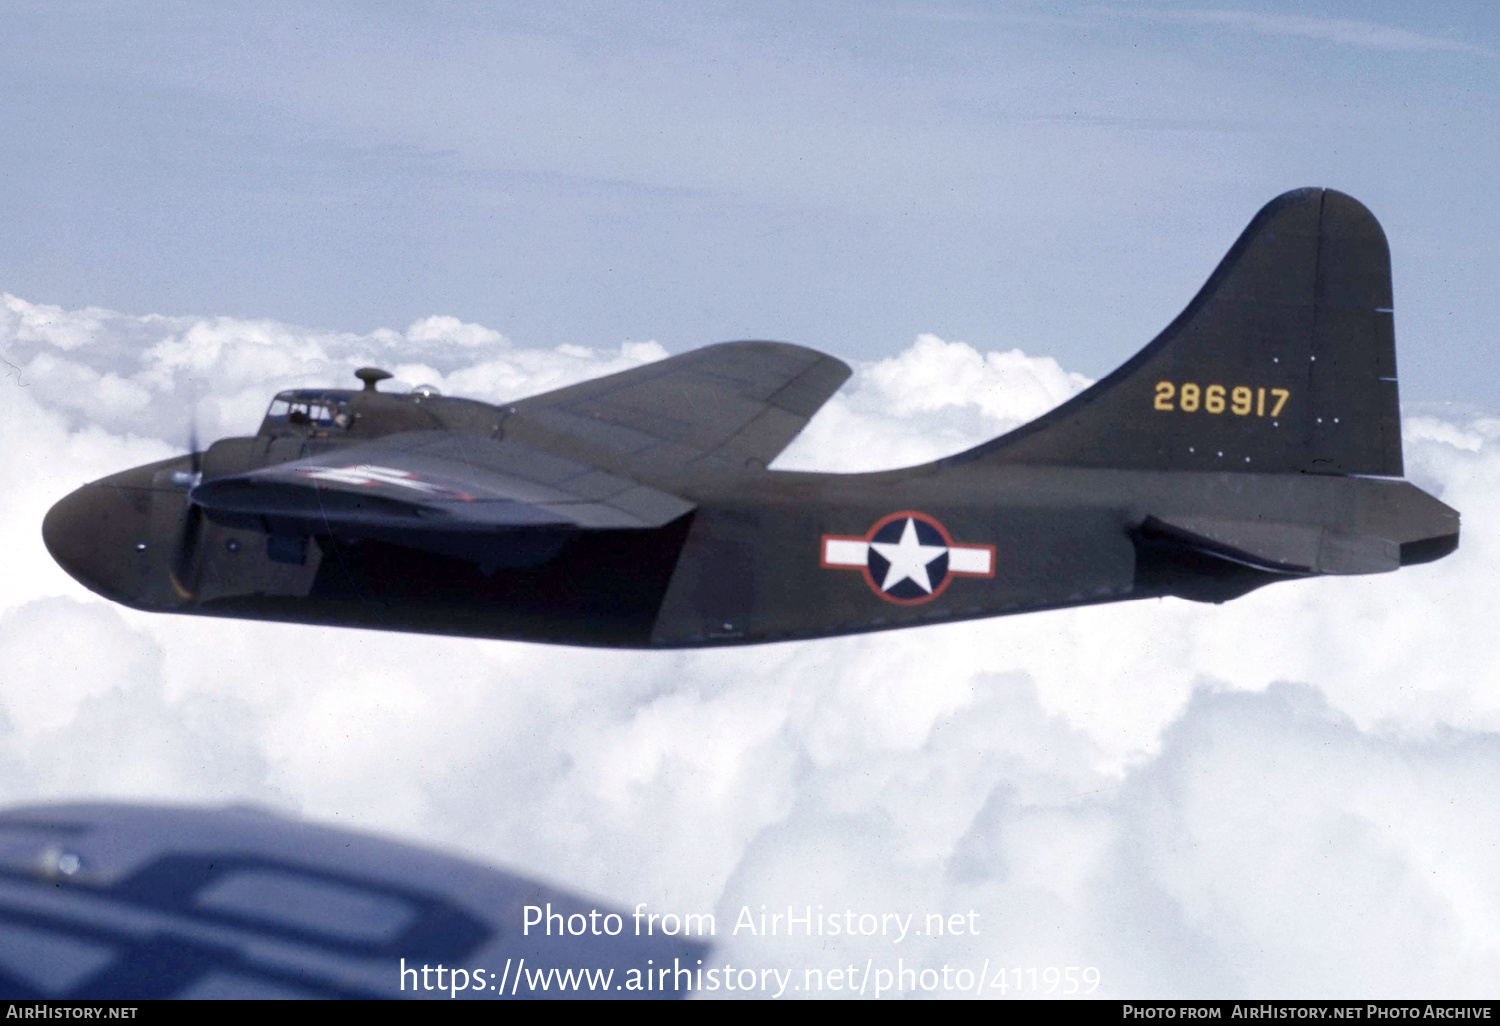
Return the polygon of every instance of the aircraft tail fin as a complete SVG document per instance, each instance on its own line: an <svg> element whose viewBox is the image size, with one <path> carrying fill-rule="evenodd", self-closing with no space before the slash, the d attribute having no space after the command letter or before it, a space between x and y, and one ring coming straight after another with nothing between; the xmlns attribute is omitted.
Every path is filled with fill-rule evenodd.
<svg viewBox="0 0 1500 1026"><path fill-rule="evenodd" d="M1112 374L1037 420L947 461L1075 465L1139 469L1403 475L1393 329L1389 249L1375 216L1353 198L1333 190L1302 189L1279 196L1259 212L1190 304L1157 338Z"/></svg>

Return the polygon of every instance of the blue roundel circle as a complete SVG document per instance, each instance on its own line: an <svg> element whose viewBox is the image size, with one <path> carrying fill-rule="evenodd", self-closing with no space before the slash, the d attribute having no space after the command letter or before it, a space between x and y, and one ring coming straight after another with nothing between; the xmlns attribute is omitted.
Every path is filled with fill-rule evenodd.
<svg viewBox="0 0 1500 1026"><path fill-rule="evenodd" d="M892 518L871 534L867 558L867 566L872 584L885 596L902 602L921 602L934 597L941 589L949 574L948 540L936 525L923 516L908 514Z"/></svg>

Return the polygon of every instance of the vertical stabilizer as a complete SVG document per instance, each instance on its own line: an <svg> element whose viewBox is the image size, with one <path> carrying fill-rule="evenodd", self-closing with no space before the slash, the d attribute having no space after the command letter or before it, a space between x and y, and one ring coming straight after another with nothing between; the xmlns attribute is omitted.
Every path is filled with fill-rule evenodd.
<svg viewBox="0 0 1500 1026"><path fill-rule="evenodd" d="M1401 476L1403 471L1395 362L1389 252L1383 230L1370 212L1351 197L1329 189L1302 189L1279 196L1259 212L1188 307L1149 345L1112 374L1036 421L950 460L1175 470L1224 470Z"/></svg>

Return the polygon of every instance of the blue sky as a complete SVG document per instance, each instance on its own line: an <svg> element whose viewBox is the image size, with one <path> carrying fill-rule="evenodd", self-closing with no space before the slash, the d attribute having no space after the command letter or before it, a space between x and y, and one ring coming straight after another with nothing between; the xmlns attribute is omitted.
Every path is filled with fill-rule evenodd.
<svg viewBox="0 0 1500 1026"><path fill-rule="evenodd" d="M1142 345L1183 306L1258 207L1287 188L1322 184L1349 191L1377 212L1393 241L1404 395L1493 406L1500 370L1488 356L1499 311L1495 168L1500 165L1500 19L1489 4L1269 4L1247 9L1193 3L835 4L47 4L0 5L1 173L9 213L0 236L0 288L31 301L145 312L244 315L360 332L447 313L534 343L604 345L655 338L673 352L734 336L787 338L860 360L893 355L926 330L989 350L1017 347L1097 377Z"/></svg>

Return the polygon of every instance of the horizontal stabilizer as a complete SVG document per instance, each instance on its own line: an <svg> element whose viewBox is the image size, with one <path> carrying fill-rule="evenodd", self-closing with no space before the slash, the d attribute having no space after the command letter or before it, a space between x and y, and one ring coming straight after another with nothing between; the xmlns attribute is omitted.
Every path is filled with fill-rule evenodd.
<svg viewBox="0 0 1500 1026"><path fill-rule="evenodd" d="M1375 535L1341 531L1316 525L1256 519L1251 520L1198 516L1183 516L1166 519L1148 517L1141 530L1151 537L1170 539L1197 553L1270 573L1287 575L1383 573L1400 567L1400 545Z"/></svg>

